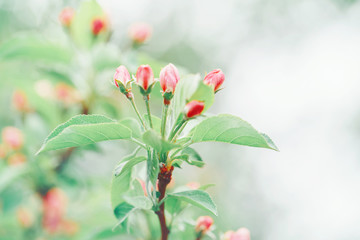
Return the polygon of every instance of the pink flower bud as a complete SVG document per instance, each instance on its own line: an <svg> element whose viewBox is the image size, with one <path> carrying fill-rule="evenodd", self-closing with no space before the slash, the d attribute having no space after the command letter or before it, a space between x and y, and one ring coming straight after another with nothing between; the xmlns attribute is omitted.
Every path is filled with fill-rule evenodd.
<svg viewBox="0 0 360 240"><path fill-rule="evenodd" d="M19 207L16 212L17 219L20 224L23 228L27 228L31 227L34 222L34 217L32 213L26 208L22 207Z"/></svg>
<svg viewBox="0 0 360 240"><path fill-rule="evenodd" d="M29 104L25 92L24 92L20 90L16 90L13 95L12 99L14 108L18 111L21 112L29 112L30 110Z"/></svg>
<svg viewBox="0 0 360 240"><path fill-rule="evenodd" d="M64 83L58 83L55 87L55 94L57 99L67 105L72 105L70 104L76 103L81 101L81 98L79 92L72 87Z"/></svg>
<svg viewBox="0 0 360 240"><path fill-rule="evenodd" d="M95 18L92 22L92 32L95 36L99 34L99 33L105 29L106 25L104 19L100 18Z"/></svg>
<svg viewBox="0 0 360 240"><path fill-rule="evenodd" d="M10 155L8 159L7 158L8 165L13 166L21 165L21 164L25 163L27 158L26 157L24 154L20 153L15 153L11 155Z"/></svg>
<svg viewBox="0 0 360 240"><path fill-rule="evenodd" d="M6 144L9 148L17 150L21 148L23 144L24 140L24 138L22 132L18 129L14 127L5 127L2 131L2 139L5 145Z"/></svg>
<svg viewBox="0 0 360 240"><path fill-rule="evenodd" d="M150 66L148 65L140 65L136 73L136 81L138 85L142 87L145 92L146 92L151 85L155 82L154 79L154 75L152 70Z"/></svg>
<svg viewBox="0 0 360 240"><path fill-rule="evenodd" d="M117 68L115 73L113 77L114 81L116 86L119 87L119 81L122 85L126 86L127 84L131 79L130 75L128 71L125 66L122 65Z"/></svg>
<svg viewBox="0 0 360 240"><path fill-rule="evenodd" d="M209 216L202 216L197 219L197 220L195 228L196 232L202 232L202 234L203 234L210 230L210 229L213 224L213 219Z"/></svg>
<svg viewBox="0 0 360 240"><path fill-rule="evenodd" d="M224 234L223 240L250 240L250 231L246 228L241 228L236 231L237 232L231 231L229 231Z"/></svg>
<svg viewBox="0 0 360 240"><path fill-rule="evenodd" d="M168 93L169 92L173 94L175 90L177 84L180 78L179 75L177 68L172 64L170 63L161 70L160 75L160 84L162 89L164 93Z"/></svg>
<svg viewBox="0 0 360 240"><path fill-rule="evenodd" d="M186 104L184 111L186 118L190 118L195 117L201 114L204 109L205 106L203 102L195 100L193 100Z"/></svg>
<svg viewBox="0 0 360 240"><path fill-rule="evenodd" d="M61 190L57 188L51 188L46 194L43 198L43 221L42 221L44 229L45 229L50 233L54 233L60 230L61 230L64 214L65 216L67 202L67 198L64 192Z"/></svg>
<svg viewBox="0 0 360 240"><path fill-rule="evenodd" d="M132 40L136 43L140 44L143 43L150 38L152 33L152 29L150 25L146 23L136 23L132 25L131 25L129 29L129 35Z"/></svg>
<svg viewBox="0 0 360 240"><path fill-rule="evenodd" d="M70 26L71 23L74 17L75 13L75 12L72 8L68 7L65 8L61 11L59 15L59 19L62 25L67 27Z"/></svg>
<svg viewBox="0 0 360 240"><path fill-rule="evenodd" d="M220 69L217 69L210 72L210 73L206 75L204 79L204 83L208 85L213 87L215 92L216 91L217 91L223 83L225 79L225 77L223 73Z"/></svg>

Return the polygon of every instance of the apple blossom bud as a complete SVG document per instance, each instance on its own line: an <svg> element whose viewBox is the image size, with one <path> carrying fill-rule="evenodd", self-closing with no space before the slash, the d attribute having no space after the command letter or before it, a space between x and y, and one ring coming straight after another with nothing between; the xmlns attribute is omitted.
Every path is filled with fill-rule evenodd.
<svg viewBox="0 0 360 240"><path fill-rule="evenodd" d="M18 129L14 127L5 127L2 131L2 139L4 143L5 144L10 148L15 150L19 149L23 146L24 138L22 132Z"/></svg>
<svg viewBox="0 0 360 240"><path fill-rule="evenodd" d="M106 25L104 19L100 18L95 18L92 22L92 33L96 36L102 31L105 29Z"/></svg>
<svg viewBox="0 0 360 240"><path fill-rule="evenodd" d="M172 64L170 63L161 70L160 75L160 84L163 91L164 101L165 105L171 104L170 103L170 101L173 96L176 86L180 78L179 75L177 68Z"/></svg>
<svg viewBox="0 0 360 240"><path fill-rule="evenodd" d="M148 40L151 36L152 32L152 29L150 25L146 23L136 23L132 25L131 25L129 29L129 35L132 40L136 43L141 44Z"/></svg>
<svg viewBox="0 0 360 240"><path fill-rule="evenodd" d="M64 192L61 190L57 188L52 188L47 192L45 196L43 196L43 218L42 222L44 229L48 231L50 233L54 233L60 230L61 230L63 219L66 209L67 202L67 198Z"/></svg>
<svg viewBox="0 0 360 240"><path fill-rule="evenodd" d="M229 231L225 233L222 239L223 240L250 240L250 231L246 228L241 228L236 231L237 232L231 231Z"/></svg>
<svg viewBox="0 0 360 240"><path fill-rule="evenodd" d="M122 65L117 68L115 73L113 77L116 87L118 87L120 91L121 92L126 95L127 98L129 99L133 98L133 95L131 91L131 78L129 73L125 66Z"/></svg>
<svg viewBox="0 0 360 240"><path fill-rule="evenodd" d="M213 87L215 92L216 91L217 91L223 83L225 79L225 77L223 73L220 69L216 69L207 74L204 79L204 83L208 85Z"/></svg>
<svg viewBox="0 0 360 240"><path fill-rule="evenodd" d="M195 229L196 232L201 232L201 234L204 234L209 231L211 227L213 224L213 219L209 216L202 216L197 219Z"/></svg>
<svg viewBox="0 0 360 240"><path fill-rule="evenodd" d="M155 83L153 71L149 65L140 65L136 73L136 80L137 84L142 88L140 88L143 95L148 95L151 91L151 89L154 83Z"/></svg>
<svg viewBox="0 0 360 240"><path fill-rule="evenodd" d="M72 105L70 104L76 103L81 101L81 98L79 92L77 92L77 90L70 86L64 83L58 83L55 87L55 94L57 99L67 105Z"/></svg>
<svg viewBox="0 0 360 240"><path fill-rule="evenodd" d="M16 90L13 94L12 100L14 108L18 111L21 112L29 112L30 110L29 104L25 92L24 92L20 90Z"/></svg>
<svg viewBox="0 0 360 240"><path fill-rule="evenodd" d="M59 19L62 25L66 27L69 27L74 17L75 13L75 12L72 8L68 7L66 7L61 11L59 15Z"/></svg>
<svg viewBox="0 0 360 240"><path fill-rule="evenodd" d="M21 165L21 164L25 163L27 158L26 157L24 154L20 153L15 153L11 155L10 155L7 160L8 164L8 165L13 166Z"/></svg>
<svg viewBox="0 0 360 240"><path fill-rule="evenodd" d="M34 222L34 217L32 213L27 209L23 207L19 207L16 212L17 219L20 224L23 228L27 228L31 227Z"/></svg>
<svg viewBox="0 0 360 240"><path fill-rule="evenodd" d="M184 111L186 119L187 118L192 118L197 116L201 114L205 107L204 102L199 101L195 100L193 100L191 101L185 105Z"/></svg>

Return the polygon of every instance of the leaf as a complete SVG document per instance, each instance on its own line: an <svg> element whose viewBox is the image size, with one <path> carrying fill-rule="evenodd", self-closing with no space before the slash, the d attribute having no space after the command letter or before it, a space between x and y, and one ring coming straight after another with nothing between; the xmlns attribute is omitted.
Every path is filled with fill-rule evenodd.
<svg viewBox="0 0 360 240"><path fill-rule="evenodd" d="M150 199L144 196L124 196L125 201L129 204L130 204L136 208L140 209L144 209L149 210L151 209L153 205Z"/></svg>
<svg viewBox="0 0 360 240"><path fill-rule="evenodd" d="M128 216L134 209L134 206L126 202L124 202L116 206L116 208L114 210L114 214L119 221L117 223L114 227L113 229L114 229L120 225Z"/></svg>
<svg viewBox="0 0 360 240"><path fill-rule="evenodd" d="M67 48L55 43L50 42L35 36L30 36L19 36L12 38L5 42L0 45L0 60L6 61L11 60L28 60L32 62L36 61L49 62L53 62L66 63L70 62L72 55L71 51Z"/></svg>
<svg viewBox="0 0 360 240"><path fill-rule="evenodd" d="M171 143L161 138L161 137L158 133L151 129L150 129L143 134L143 142L152 147L159 153L164 153L169 151L175 148L179 147L179 145Z"/></svg>
<svg viewBox="0 0 360 240"><path fill-rule="evenodd" d="M151 154L151 152L148 152L147 167L147 176L148 180L152 183L153 186L156 186L156 182L158 177L159 169L159 161L155 152L155 150L153 150Z"/></svg>
<svg viewBox="0 0 360 240"><path fill-rule="evenodd" d="M156 132L160 133L161 129L161 119L159 117L152 115L151 116L152 120L153 128ZM150 126L149 123L149 121L148 114L144 114L144 118L148 126Z"/></svg>
<svg viewBox="0 0 360 240"><path fill-rule="evenodd" d="M138 121L133 118L127 118L122 120L118 123L122 124L132 130L132 137L139 139L141 139L141 134L142 136L141 129L141 128L138 122Z"/></svg>
<svg viewBox="0 0 360 240"><path fill-rule="evenodd" d="M147 158L143 156L139 156L129 160L130 161L120 163L115 169L115 176L120 176L120 175L128 173L134 166L146 160Z"/></svg>
<svg viewBox="0 0 360 240"><path fill-rule="evenodd" d="M189 191L180 192L176 193L168 194L167 198L176 198L189 203L193 205L201 208L205 210L209 211L214 214L217 215L217 209L215 204L207 192L200 190L191 190Z"/></svg>
<svg viewBox="0 0 360 240"><path fill-rule="evenodd" d="M204 190L204 191L211 187L214 187L216 185L214 184L206 184L201 186L197 189L200 190Z"/></svg>
<svg viewBox="0 0 360 240"><path fill-rule="evenodd" d="M114 120L101 115L79 115L72 118L66 122L60 125L49 135L40 149L37 154L47 151L61 149L70 147L74 147L81 146L107 140L127 139L131 139L133 136L133 131L123 124L119 123Z"/></svg>
<svg viewBox="0 0 360 240"><path fill-rule="evenodd" d="M132 171L131 170L126 173L127 174L122 174L118 176L113 175L111 182L111 204L113 208L114 209L125 200L123 199L124 193L126 193L129 189L130 187Z"/></svg>
<svg viewBox="0 0 360 240"><path fill-rule="evenodd" d="M193 143L214 141L217 142L223 142L235 144L248 146L265 148L272 149L278 151L278 149L272 141L266 134L260 133L255 129L248 123L240 118L232 115L226 114L221 114L221 115L210 117L206 119L194 127L190 132L188 136Z"/></svg>
<svg viewBox="0 0 360 240"><path fill-rule="evenodd" d="M199 167L203 167L205 164L202 159L201 156L192 148L188 147L183 150L182 149L182 154L185 154L189 156L187 159L184 159L188 164L193 165Z"/></svg>
<svg viewBox="0 0 360 240"><path fill-rule="evenodd" d="M197 89L194 93L190 98L189 101L196 100L204 102L205 106L203 112L203 113L207 111L212 105L214 101L214 92L213 88L203 83L203 81L200 81Z"/></svg>

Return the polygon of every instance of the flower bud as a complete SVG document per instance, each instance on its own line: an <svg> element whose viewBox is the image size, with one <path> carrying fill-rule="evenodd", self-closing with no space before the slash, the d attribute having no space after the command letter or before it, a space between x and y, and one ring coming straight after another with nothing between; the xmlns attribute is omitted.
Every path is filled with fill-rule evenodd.
<svg viewBox="0 0 360 240"><path fill-rule="evenodd" d="M18 129L14 127L5 127L2 131L2 139L4 143L5 144L10 148L15 150L19 149L23 146L24 138L22 132Z"/></svg>
<svg viewBox="0 0 360 240"><path fill-rule="evenodd" d="M21 165L21 164L25 163L27 158L26 157L24 154L20 153L15 153L11 155L10 155L8 159L7 158L8 165L13 166Z"/></svg>
<svg viewBox="0 0 360 240"><path fill-rule="evenodd" d="M127 96L125 97L132 98L131 87L131 78L129 73L125 66L122 65L117 68L115 73L113 77L116 87L118 87L121 92Z"/></svg>
<svg viewBox="0 0 360 240"><path fill-rule="evenodd" d="M166 105L170 104L170 101L173 96L176 86L180 78L179 75L177 68L172 64L170 63L161 70L160 75L160 84L163 91L164 101Z"/></svg>
<svg viewBox="0 0 360 240"><path fill-rule="evenodd" d="M186 104L186 105L184 109L185 117L188 118L192 118L197 116L201 114L205 107L204 102L199 101L195 100L193 100Z"/></svg>
<svg viewBox="0 0 360 240"><path fill-rule="evenodd" d="M64 215L66 211L67 199L65 193L61 190L57 188L51 188L46 194L43 198L43 219L42 221L44 229L45 229L50 233L54 233L60 230L61 230Z"/></svg>
<svg viewBox="0 0 360 240"><path fill-rule="evenodd" d="M213 224L213 219L209 216L202 216L197 219L195 229L196 232L201 232L201 234L204 234L209 231L211 227Z"/></svg>
<svg viewBox="0 0 360 240"><path fill-rule="evenodd" d="M241 228L236 231L237 232L231 231L229 231L225 233L222 239L223 240L250 240L250 231L246 228Z"/></svg>
<svg viewBox="0 0 360 240"><path fill-rule="evenodd" d="M68 7L66 7L61 11L59 15L59 19L62 25L66 27L69 27L74 17L75 13L75 12L72 8Z"/></svg>
<svg viewBox="0 0 360 240"><path fill-rule="evenodd" d="M102 31L105 29L106 25L104 19L100 18L95 18L92 22L92 33L96 36Z"/></svg>
<svg viewBox="0 0 360 240"><path fill-rule="evenodd" d="M149 65L141 65L138 69L136 73L136 80L137 84L141 87L142 93L143 95L147 95L149 94L154 83L155 83L153 71Z"/></svg>
<svg viewBox="0 0 360 240"><path fill-rule="evenodd" d="M133 42L138 43L136 44L141 44L148 40L151 36L152 32L152 29L150 25L146 23L136 23L132 25L131 25L129 29L129 35Z"/></svg>
<svg viewBox="0 0 360 240"><path fill-rule="evenodd" d="M14 108L18 111L21 112L29 112L30 110L29 104L25 92L24 92L20 90L16 90L13 94L12 100Z"/></svg>
<svg viewBox="0 0 360 240"><path fill-rule="evenodd" d="M32 213L27 209L23 207L19 207L16 212L17 219L20 224L23 228L27 228L31 227L34 222L34 217Z"/></svg>
<svg viewBox="0 0 360 240"><path fill-rule="evenodd" d="M218 90L223 83L225 79L225 77L223 73L220 69L217 69L210 72L210 73L206 75L204 79L204 83L208 85L213 87L215 92Z"/></svg>
<svg viewBox="0 0 360 240"><path fill-rule="evenodd" d="M70 105L77 102L81 101L81 98L79 92L72 87L64 83L58 83L55 87L55 94L57 99L67 105Z"/></svg>

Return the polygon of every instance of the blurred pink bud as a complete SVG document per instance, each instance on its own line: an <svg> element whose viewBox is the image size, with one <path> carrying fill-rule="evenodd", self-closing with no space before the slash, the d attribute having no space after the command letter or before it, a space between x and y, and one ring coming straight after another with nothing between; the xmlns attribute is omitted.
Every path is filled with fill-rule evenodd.
<svg viewBox="0 0 360 240"><path fill-rule="evenodd" d="M164 92L164 93L169 92L173 94L175 90L177 84L180 78L179 75L177 68L172 64L170 63L161 70L160 75L160 83L161 87Z"/></svg>
<svg viewBox="0 0 360 240"><path fill-rule="evenodd" d="M223 240L250 240L250 231L246 228L241 228L236 231L237 232L231 231L226 232L223 238Z"/></svg>
<svg viewBox="0 0 360 240"><path fill-rule="evenodd" d="M217 91L223 83L225 79L225 77L223 73L220 69L217 69L210 72L210 73L206 75L204 79L204 83L208 85L213 87L215 92L216 91Z"/></svg>
<svg viewBox="0 0 360 240"><path fill-rule="evenodd" d="M92 32L95 36L99 34L99 33L105 29L106 25L106 24L103 18L95 18L92 22Z"/></svg>
<svg viewBox="0 0 360 240"><path fill-rule="evenodd" d="M54 233L60 230L61 230L64 215L66 211L67 199L65 193L61 190L57 188L52 188L47 192L45 196L43 196L43 221L42 221L44 229L48 231L50 233Z"/></svg>
<svg viewBox="0 0 360 240"><path fill-rule="evenodd" d="M75 12L72 8L68 7L65 8L61 11L59 15L59 19L62 25L66 26L66 27L70 26L71 23L74 17L75 13Z"/></svg>
<svg viewBox="0 0 360 240"><path fill-rule="evenodd" d="M24 154L20 153L15 153L11 155L10 155L8 159L7 158L8 165L13 166L21 165L21 164L25 163L27 158L26 157Z"/></svg>
<svg viewBox="0 0 360 240"><path fill-rule="evenodd" d="M119 87L119 82L126 86L126 85L131 79L130 75L128 71L125 66L122 65L117 68L115 73L113 77L114 81L116 86Z"/></svg>
<svg viewBox="0 0 360 240"><path fill-rule="evenodd" d="M13 94L12 100L14 108L18 111L21 112L26 112L30 111L30 109L26 94L22 91L20 90L16 90Z"/></svg>
<svg viewBox="0 0 360 240"><path fill-rule="evenodd" d="M27 209L23 207L19 207L16 212L17 219L20 224L23 228L27 228L31 227L34 222L34 217L32 213Z"/></svg>
<svg viewBox="0 0 360 240"><path fill-rule="evenodd" d="M79 93L72 87L64 83L58 83L55 87L55 94L57 99L62 102L66 104L72 104L81 101L81 98Z"/></svg>
<svg viewBox="0 0 360 240"><path fill-rule="evenodd" d="M195 228L196 232L202 232L202 234L203 234L210 230L210 229L213 224L213 219L209 216L202 216L197 219L197 220Z"/></svg>
<svg viewBox="0 0 360 240"><path fill-rule="evenodd" d="M131 39L135 42L140 44L143 43L150 38L152 33L152 29L150 25L146 23L136 23L132 25L131 25L129 29L129 34Z"/></svg>
<svg viewBox="0 0 360 240"><path fill-rule="evenodd" d="M5 127L2 131L2 139L5 145L6 144L9 148L14 149L19 149L23 146L24 140L24 138L22 132L18 129L14 127Z"/></svg>
<svg viewBox="0 0 360 240"><path fill-rule="evenodd" d="M193 100L186 104L184 111L186 118L190 118L195 117L201 114L205 107L204 102L199 101L195 100Z"/></svg>
<svg viewBox="0 0 360 240"><path fill-rule="evenodd" d="M150 86L154 83L154 75L152 70L150 66L148 65L140 65L136 73L136 80L138 85L142 87L146 92Z"/></svg>
<svg viewBox="0 0 360 240"><path fill-rule="evenodd" d="M199 189L200 185L198 182L190 182L186 184L186 186L193 190Z"/></svg>

